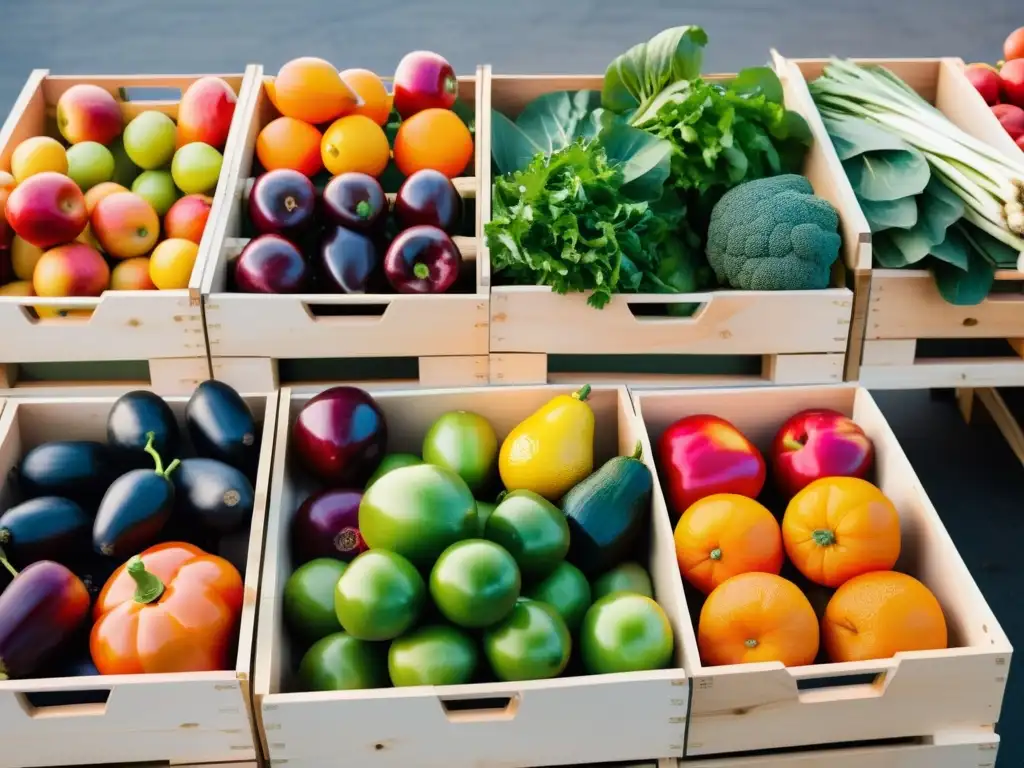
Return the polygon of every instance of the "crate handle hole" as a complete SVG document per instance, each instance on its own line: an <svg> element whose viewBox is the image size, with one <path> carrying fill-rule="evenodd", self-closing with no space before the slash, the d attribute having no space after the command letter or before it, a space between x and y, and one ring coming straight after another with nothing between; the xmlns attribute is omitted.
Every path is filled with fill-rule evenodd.
<svg viewBox="0 0 1024 768"><path fill-rule="evenodd" d="M102 716L106 713L107 703L112 690L108 689L64 690L38 691L19 694L21 706L28 716L35 719L65 717Z"/></svg>
<svg viewBox="0 0 1024 768"><path fill-rule="evenodd" d="M182 88L171 86L123 86L118 89L118 95L121 101L126 102L151 101L179 101L182 97Z"/></svg>
<svg viewBox="0 0 1024 768"><path fill-rule="evenodd" d="M439 697L443 711L450 722L492 722L498 720L511 720L516 716L521 696L517 695L474 698L450 698Z"/></svg>
<svg viewBox="0 0 1024 768"><path fill-rule="evenodd" d="M882 696L888 672L883 670L879 672L855 673L857 674L798 679L797 684L800 701L804 703L814 703L834 700L838 698L869 698Z"/></svg>
<svg viewBox="0 0 1024 768"><path fill-rule="evenodd" d="M308 315L314 320L378 320L383 319L391 303L344 305L338 304L319 304L306 302L303 306Z"/></svg>
<svg viewBox="0 0 1024 768"><path fill-rule="evenodd" d="M635 320L642 323L670 322L675 323L684 322L697 323L710 305L710 301L686 302L636 302L627 300L627 305Z"/></svg>

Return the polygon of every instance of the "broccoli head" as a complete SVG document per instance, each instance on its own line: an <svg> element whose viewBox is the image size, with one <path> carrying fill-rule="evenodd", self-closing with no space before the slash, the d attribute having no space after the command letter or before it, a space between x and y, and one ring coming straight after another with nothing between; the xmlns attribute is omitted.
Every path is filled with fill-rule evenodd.
<svg viewBox="0 0 1024 768"><path fill-rule="evenodd" d="M841 239L838 233L839 215L828 201L815 196L808 180L800 175L789 174L747 182L728 191L714 207L710 220L707 243L707 257L720 282L740 290L809 290L828 288L831 268L838 257Z"/></svg>

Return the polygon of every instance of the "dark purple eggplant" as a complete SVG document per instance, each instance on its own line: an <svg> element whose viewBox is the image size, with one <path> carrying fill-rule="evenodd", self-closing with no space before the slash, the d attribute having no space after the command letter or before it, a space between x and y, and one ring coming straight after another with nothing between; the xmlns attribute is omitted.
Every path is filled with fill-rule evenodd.
<svg viewBox="0 0 1024 768"><path fill-rule="evenodd" d="M190 458L182 461L171 478L175 488L175 510L194 525L199 525L218 533L226 533L239 529L251 521L254 502L254 488L243 473L236 468L217 460L202 458Z"/></svg>
<svg viewBox="0 0 1024 768"><path fill-rule="evenodd" d="M61 560L77 551L87 551L92 519L76 502L64 498L50 496L31 499L8 509L0 517L0 547L12 564L20 568L37 561L46 559Z"/></svg>
<svg viewBox="0 0 1024 768"><path fill-rule="evenodd" d="M135 469L123 475L112 483L100 504L93 526L93 548L97 553L110 557L125 558L156 543L174 508L174 487L169 477L180 462L177 458L164 468L162 459L152 446L153 435L145 449L153 458L155 469Z"/></svg>
<svg viewBox="0 0 1024 768"><path fill-rule="evenodd" d="M143 455L150 431L155 435L153 446L161 455L174 455L178 452L180 437L178 422L171 408L159 395L147 390L136 390L121 396L112 406L107 419L107 444L116 450Z"/></svg>
<svg viewBox="0 0 1024 768"><path fill-rule="evenodd" d="M215 459L236 467L254 483L259 457L259 435L252 412L242 397L230 385L214 380L208 380L201 383L193 393L186 407L185 417L187 429L196 453L199 457Z"/></svg>
<svg viewBox="0 0 1024 768"><path fill-rule="evenodd" d="M238 291L250 293L284 294L304 292L308 287L311 275L306 261L296 246L281 236L270 234L264 234L250 240L234 263L235 284Z"/></svg>
<svg viewBox="0 0 1024 768"><path fill-rule="evenodd" d="M323 191L322 200L325 217L332 223L358 232L369 233L377 232L383 224L389 208L387 198L379 181L370 175L358 172L347 172L334 177L328 182Z"/></svg>
<svg viewBox="0 0 1024 768"><path fill-rule="evenodd" d="M296 566L320 557L327 557L349 562L368 548L358 528L358 511L363 492L356 490L327 490L308 497L296 512L291 522L291 543Z"/></svg>
<svg viewBox="0 0 1024 768"><path fill-rule="evenodd" d="M399 293L444 293L457 281L462 262L461 253L450 237L442 230L432 226L422 225L409 228L399 233L388 248L384 261L384 271L391 286Z"/></svg>
<svg viewBox="0 0 1024 768"><path fill-rule="evenodd" d="M54 441L39 445L27 452L18 467L18 485L23 497L58 496L76 501L90 514L95 512L97 506L110 484L120 473L115 457L106 445L95 441Z"/></svg>
<svg viewBox="0 0 1024 768"><path fill-rule="evenodd" d="M308 401L298 413L292 428L291 445L295 459L304 470L335 487L364 487L368 479L381 463L387 443L387 425L382 411L371 394L360 388L348 386L336 386L323 391Z"/></svg>
<svg viewBox="0 0 1024 768"><path fill-rule="evenodd" d="M320 250L320 265L321 273L330 289L341 293L358 294L367 292L368 281L378 267L379 259L376 246L373 240L366 235L348 229L342 226L336 226L328 232L322 243Z"/></svg>
<svg viewBox="0 0 1024 768"><path fill-rule="evenodd" d="M49 559L29 565L17 574L10 585L0 596L0 679L16 679L28 677L42 667L59 647L73 637L87 617L90 609L90 597L81 580L66 567ZM10 564L3 560L3 566L11 569Z"/></svg>
<svg viewBox="0 0 1024 768"><path fill-rule="evenodd" d="M257 231L264 234L276 234L288 237L301 233L312 224L316 207L316 193L313 183L304 175L292 169L275 169L262 174L255 181L249 195L248 206L251 220Z"/></svg>
<svg viewBox="0 0 1024 768"><path fill-rule="evenodd" d="M402 184L396 196L394 210L396 219L401 229L422 225L434 226L453 236L461 224L463 209L462 198L449 178L438 171L431 169L422 169L411 174Z"/></svg>

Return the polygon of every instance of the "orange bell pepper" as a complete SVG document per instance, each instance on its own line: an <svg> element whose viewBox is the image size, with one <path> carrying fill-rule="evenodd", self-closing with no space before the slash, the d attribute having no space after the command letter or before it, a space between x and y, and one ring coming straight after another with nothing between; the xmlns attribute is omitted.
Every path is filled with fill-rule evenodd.
<svg viewBox="0 0 1024 768"><path fill-rule="evenodd" d="M118 568L102 589L94 607L94 623L90 638L91 657L100 675L222 670L229 667L228 655L237 632L243 601L244 588L240 573L227 561L184 542L168 542L151 547Z"/></svg>

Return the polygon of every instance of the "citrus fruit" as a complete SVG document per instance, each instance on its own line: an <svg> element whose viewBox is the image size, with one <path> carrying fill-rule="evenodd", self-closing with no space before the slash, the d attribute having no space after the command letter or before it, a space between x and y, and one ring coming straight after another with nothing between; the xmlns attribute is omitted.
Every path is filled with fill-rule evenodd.
<svg viewBox="0 0 1024 768"><path fill-rule="evenodd" d="M365 689L386 687L388 682L386 653L384 648L378 644L359 640L343 632L337 632L319 640L304 654L299 666L298 675L303 691L329 691Z"/></svg>
<svg viewBox="0 0 1024 768"><path fill-rule="evenodd" d="M36 136L25 140L18 144L11 156L11 172L18 184L31 176L42 172L51 171L67 175L68 169L68 160L65 148L55 139L43 136Z"/></svg>
<svg viewBox="0 0 1024 768"><path fill-rule="evenodd" d="M633 593L616 593L598 600L588 609L580 629L580 651L584 667L589 674L597 674L662 669L671 663L674 646L673 631L665 613L652 598Z"/></svg>
<svg viewBox="0 0 1024 768"><path fill-rule="evenodd" d="M430 594L441 613L450 621L462 627L479 628L494 624L508 615L520 594L522 576L513 558L502 546L480 539L470 539L452 544L438 558L431 571L429 580Z"/></svg>
<svg viewBox="0 0 1024 768"><path fill-rule="evenodd" d="M273 88L268 90L271 100L282 115L313 124L325 123L350 112L356 105L356 95L343 81L337 69L327 61L314 57L299 57L284 64L273 82Z"/></svg>
<svg viewBox="0 0 1024 768"><path fill-rule="evenodd" d="M352 110L351 114L363 115L371 119L377 124L382 126L387 123L392 107L393 100L381 78L369 70L356 68L344 70L340 74L341 80L358 98L360 103Z"/></svg>
<svg viewBox="0 0 1024 768"><path fill-rule="evenodd" d="M267 124L259 133L256 144L256 157L265 170L291 169L312 177L322 169L321 152L322 135L319 130L311 125L289 117L280 117Z"/></svg>
<svg viewBox="0 0 1024 768"><path fill-rule="evenodd" d="M503 621L485 630L483 640L485 654L497 679L504 682L554 678L562 673L568 663L571 651L571 636L565 622L552 607L536 600L522 599L516 603L511 612Z"/></svg>
<svg viewBox="0 0 1024 768"><path fill-rule="evenodd" d="M853 577L867 572L892 569L900 554L901 536L899 515L894 505L877 487L865 480L851 477L827 477L812 482L794 496L787 506L782 523L782 535L786 553L797 569L810 581L829 587L837 587Z"/></svg>
<svg viewBox="0 0 1024 768"><path fill-rule="evenodd" d="M593 596L595 601L608 595L623 592L638 594L653 598L654 594L650 576L646 570L638 564L633 562L625 562L601 575L593 584Z"/></svg>
<svg viewBox="0 0 1024 768"><path fill-rule="evenodd" d="M111 273L110 284L110 290L157 290L149 275L150 258L144 256L126 259L119 262L115 265Z"/></svg>
<svg viewBox="0 0 1024 768"><path fill-rule="evenodd" d="M591 587L584 574L570 563L563 561L543 580L526 590L525 596L547 604L557 611L565 622L571 633L578 629L591 602Z"/></svg>
<svg viewBox="0 0 1024 768"><path fill-rule="evenodd" d="M284 620L290 631L310 641L318 640L331 634L339 632L341 628L334 607L335 586L349 564L332 558L317 558L306 563L295 570L286 582L282 600Z"/></svg>
<svg viewBox="0 0 1024 768"><path fill-rule="evenodd" d="M721 584L708 596L700 613L697 641L702 663L707 666L776 661L788 666L798 666L814 663L819 647L819 627L817 618L809 601L796 585L780 576L769 573L751 572L734 576Z"/></svg>
<svg viewBox="0 0 1024 768"><path fill-rule="evenodd" d="M451 178L458 176L465 170L473 158L474 146L472 136L468 128L453 111L437 108L431 108L417 113L400 124L395 140L394 156L397 167L406 177L421 169L434 169Z"/></svg>
<svg viewBox="0 0 1024 768"><path fill-rule="evenodd" d="M31 281L36 264L43 255L44 250L33 245L16 235L11 242L10 255L14 275L20 280Z"/></svg>
<svg viewBox="0 0 1024 768"><path fill-rule="evenodd" d="M494 430L487 418L475 413L461 410L444 413L432 424L423 440L422 453L425 462L450 469L460 475L474 493L484 490L494 479L498 449L498 440Z"/></svg>
<svg viewBox="0 0 1024 768"><path fill-rule="evenodd" d="M456 685L471 683L480 659L475 642L467 635L452 626L432 625L421 627L406 635L392 641L388 653L388 669L391 682L396 687L424 685Z"/></svg>
<svg viewBox="0 0 1024 768"><path fill-rule="evenodd" d="M160 290L183 289L188 287L198 253L199 246L191 241L180 238L170 238L159 243L150 255L150 278L155 286Z"/></svg>
<svg viewBox="0 0 1024 768"><path fill-rule="evenodd" d="M321 145L321 157L323 164L332 175L339 175L346 172L361 172L375 177L380 175L387 166L390 158L390 149L387 138L382 128L369 118L362 115L350 115L339 119L332 123L324 133Z"/></svg>
<svg viewBox="0 0 1024 768"><path fill-rule="evenodd" d="M565 557L569 550L570 540L569 526L561 510L542 496L529 490L517 490L506 495L491 514L485 528L485 538L498 543L511 553L525 576L540 578L547 576Z"/></svg>
<svg viewBox="0 0 1024 768"><path fill-rule="evenodd" d="M377 481L381 477L391 471L402 467L419 465L425 462L414 454L402 453L385 454L385 456L378 467L371 476L365 487L367 489Z"/></svg>
<svg viewBox="0 0 1024 768"><path fill-rule="evenodd" d="M860 661L889 658L901 652L942 649L947 648L948 638L947 627L941 606L932 592L921 582L906 574L890 571L875 571L854 577L838 588L827 605L822 623L822 640L829 659L834 662Z"/></svg>
<svg viewBox="0 0 1024 768"><path fill-rule="evenodd" d="M679 519L674 534L678 565L683 578L706 595L729 578L741 573L756 571L779 574L783 563L782 538L778 522L767 508L749 497L726 493L707 496L690 505Z"/></svg>
<svg viewBox="0 0 1024 768"><path fill-rule="evenodd" d="M423 608L426 597L426 588L422 577L413 565L401 555L385 550L369 550L356 557L340 577L335 588L334 604L337 617L343 629L354 637L364 640L390 640L404 633L415 624Z"/></svg>

